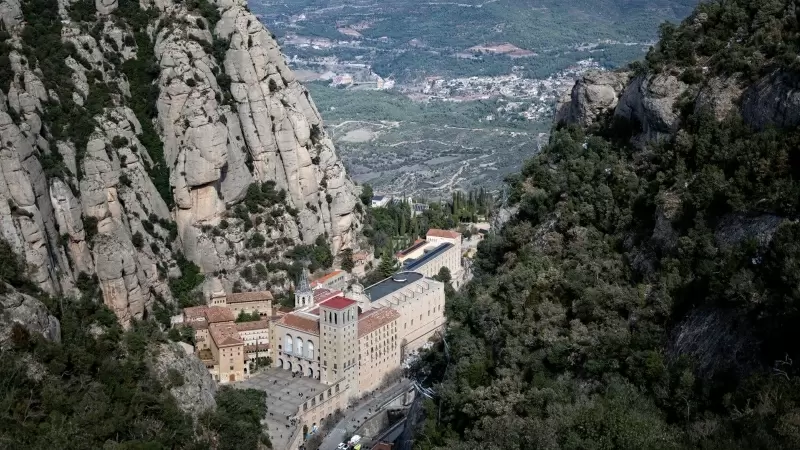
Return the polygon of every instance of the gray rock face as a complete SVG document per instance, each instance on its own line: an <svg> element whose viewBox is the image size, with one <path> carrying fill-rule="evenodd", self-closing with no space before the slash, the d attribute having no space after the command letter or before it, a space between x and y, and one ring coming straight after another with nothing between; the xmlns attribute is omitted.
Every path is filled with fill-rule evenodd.
<svg viewBox="0 0 800 450"><path fill-rule="evenodd" d="M783 72L776 72L761 79L744 92L742 99L742 115L746 123L759 130L769 126L782 127L790 127L800 125L800 77Z"/></svg>
<svg viewBox="0 0 800 450"><path fill-rule="evenodd" d="M724 120L731 113L738 110L737 104L742 94L742 89L738 80L731 78L724 79L715 77L709 79L700 90L695 100L695 107L697 110L707 108L712 112L717 120Z"/></svg>
<svg viewBox="0 0 800 450"><path fill-rule="evenodd" d="M662 73L660 74L636 77L625 89L614 112L616 116L641 125L642 134L639 138L645 141L654 141L667 137L677 129L678 123L678 115L675 109L676 101L688 86L673 75Z"/></svg>
<svg viewBox="0 0 800 450"><path fill-rule="evenodd" d="M159 345L154 359L151 363L151 368L158 379L162 380L168 385L180 408L185 412L195 416L207 410L216 408L215 395L218 387L203 363L193 355L189 354L178 343L170 342ZM171 370L182 376L182 383L174 383L170 375Z"/></svg>
<svg viewBox="0 0 800 450"><path fill-rule="evenodd" d="M20 324L31 333L39 334L49 340L59 342L61 338L60 325L57 319L50 315L44 304L38 300L25 294L16 291L8 285L0 287L6 293L0 294L0 350L7 350L12 346L11 335L14 323Z"/></svg>
<svg viewBox="0 0 800 450"><path fill-rule="evenodd" d="M570 95L557 106L555 119L557 124L574 124L584 127L590 126L601 113L612 110L617 106L620 94L624 89L630 77L630 72L589 71L576 81Z"/></svg>
<svg viewBox="0 0 800 450"><path fill-rule="evenodd" d="M10 29L22 22L22 13L19 0L2 0L0 3L0 22L4 25L5 29Z"/></svg>
<svg viewBox="0 0 800 450"><path fill-rule="evenodd" d="M30 279L44 292L74 296L79 276L97 276L105 302L125 326L147 314L157 296L172 301L167 278L181 275L175 257L179 252L198 264L205 273L218 275L227 290L240 278L242 262L265 250L247 245L262 236L273 258L280 258L296 244L308 244L325 235L335 255L341 248L356 247L361 218L355 211L358 191L347 176L311 99L288 68L275 41L241 0L216 1L222 19L214 26L182 2L160 0L139 2L142 8L153 8L160 16L148 30L158 66L155 130L160 136L175 205L168 205L154 184L150 169L161 162L141 142L143 127L129 106L131 90L120 63L137 57L136 40L124 20L107 20L118 5L118 0L96 0L92 24L68 20L72 1L58 0L62 42L75 48L64 62L67 96L96 115L83 122L80 139L66 135L51 143L43 121L45 104L62 100L37 63L13 49L9 56L13 78L8 86L0 86L0 237L25 259ZM250 188L264 184L286 193L285 204L267 205L243 219L236 212ZM0 26L18 39L26 24L18 0L0 0ZM284 273L242 283L245 289L286 286ZM107 87L105 104L95 104L103 82ZM211 51L217 39L227 43L227 49Z"/></svg>

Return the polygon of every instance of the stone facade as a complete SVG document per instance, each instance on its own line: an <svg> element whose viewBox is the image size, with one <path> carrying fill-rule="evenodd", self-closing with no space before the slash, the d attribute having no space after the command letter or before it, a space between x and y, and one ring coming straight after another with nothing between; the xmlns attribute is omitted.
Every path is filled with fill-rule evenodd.
<svg viewBox="0 0 800 450"><path fill-rule="evenodd" d="M464 281L464 272L462 261L462 237L460 233L448 230L430 229L427 234L425 240L418 240L407 249L397 252L396 257L403 265L403 270L417 272L427 277L437 276L442 267L446 267L450 272L452 285L457 289Z"/></svg>

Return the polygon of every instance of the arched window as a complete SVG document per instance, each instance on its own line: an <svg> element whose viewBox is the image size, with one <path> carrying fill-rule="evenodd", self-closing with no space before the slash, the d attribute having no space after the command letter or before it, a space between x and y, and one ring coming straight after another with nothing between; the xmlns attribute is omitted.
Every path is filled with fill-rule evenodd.
<svg viewBox="0 0 800 450"><path fill-rule="evenodd" d="M287 334L285 338L285 352L291 354L293 351L293 339L291 335Z"/></svg>
<svg viewBox="0 0 800 450"><path fill-rule="evenodd" d="M313 360L314 356L314 345L312 341L307 342L306 353L306 357Z"/></svg>
<svg viewBox="0 0 800 450"><path fill-rule="evenodd" d="M298 356L302 357L303 355L303 341L300 337L296 337L295 340L295 354Z"/></svg>

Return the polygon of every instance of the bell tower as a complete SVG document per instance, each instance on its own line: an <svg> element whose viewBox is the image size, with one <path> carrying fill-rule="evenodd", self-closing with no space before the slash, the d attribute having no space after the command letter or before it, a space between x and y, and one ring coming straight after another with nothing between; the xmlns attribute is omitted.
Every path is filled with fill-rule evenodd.
<svg viewBox="0 0 800 450"><path fill-rule="evenodd" d="M304 267L300 276L296 284L295 295L295 309L307 307L312 305L314 301L314 295L309 283L309 273L307 267Z"/></svg>
<svg viewBox="0 0 800 450"><path fill-rule="evenodd" d="M320 303L320 325L322 350L321 361L321 382L331 384L341 381L345 381L345 389L353 389L354 394L358 390L358 370L359 366L358 355L358 305L356 301L340 296L338 296Z"/></svg>

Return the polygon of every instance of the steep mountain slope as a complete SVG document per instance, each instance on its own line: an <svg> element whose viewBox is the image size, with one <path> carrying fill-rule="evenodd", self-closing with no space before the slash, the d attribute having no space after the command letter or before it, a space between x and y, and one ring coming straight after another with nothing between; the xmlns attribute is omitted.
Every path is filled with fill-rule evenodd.
<svg viewBox="0 0 800 450"><path fill-rule="evenodd" d="M662 26L662 39L643 63L632 65L630 73L589 75L578 82L559 113L561 122L544 151L529 161L511 182L511 200L520 210L501 231L480 244L474 282L448 302L448 348L429 355L427 370L444 381L435 387L442 403L428 402L423 447L464 448L666 449L797 448L800 444L800 391L798 313L800 177L796 76L798 17L797 2L786 0L753 2L737 0L704 2L681 26Z"/></svg>
<svg viewBox="0 0 800 450"><path fill-rule="evenodd" d="M197 278L185 258L198 265L202 273L220 276L228 289L287 287L286 253L301 244L325 246L336 256L341 249L354 247L362 219L356 209L357 189L348 178L312 100L287 67L273 38L241 1L188 1L76 0L3 0L0 4L0 234L26 260L30 277L43 292L75 296L78 283L97 276L105 300L124 325L145 316L157 300L171 305L170 278L191 277L177 284L191 288ZM242 278L240 269L258 261L270 269L268 276Z"/></svg>

